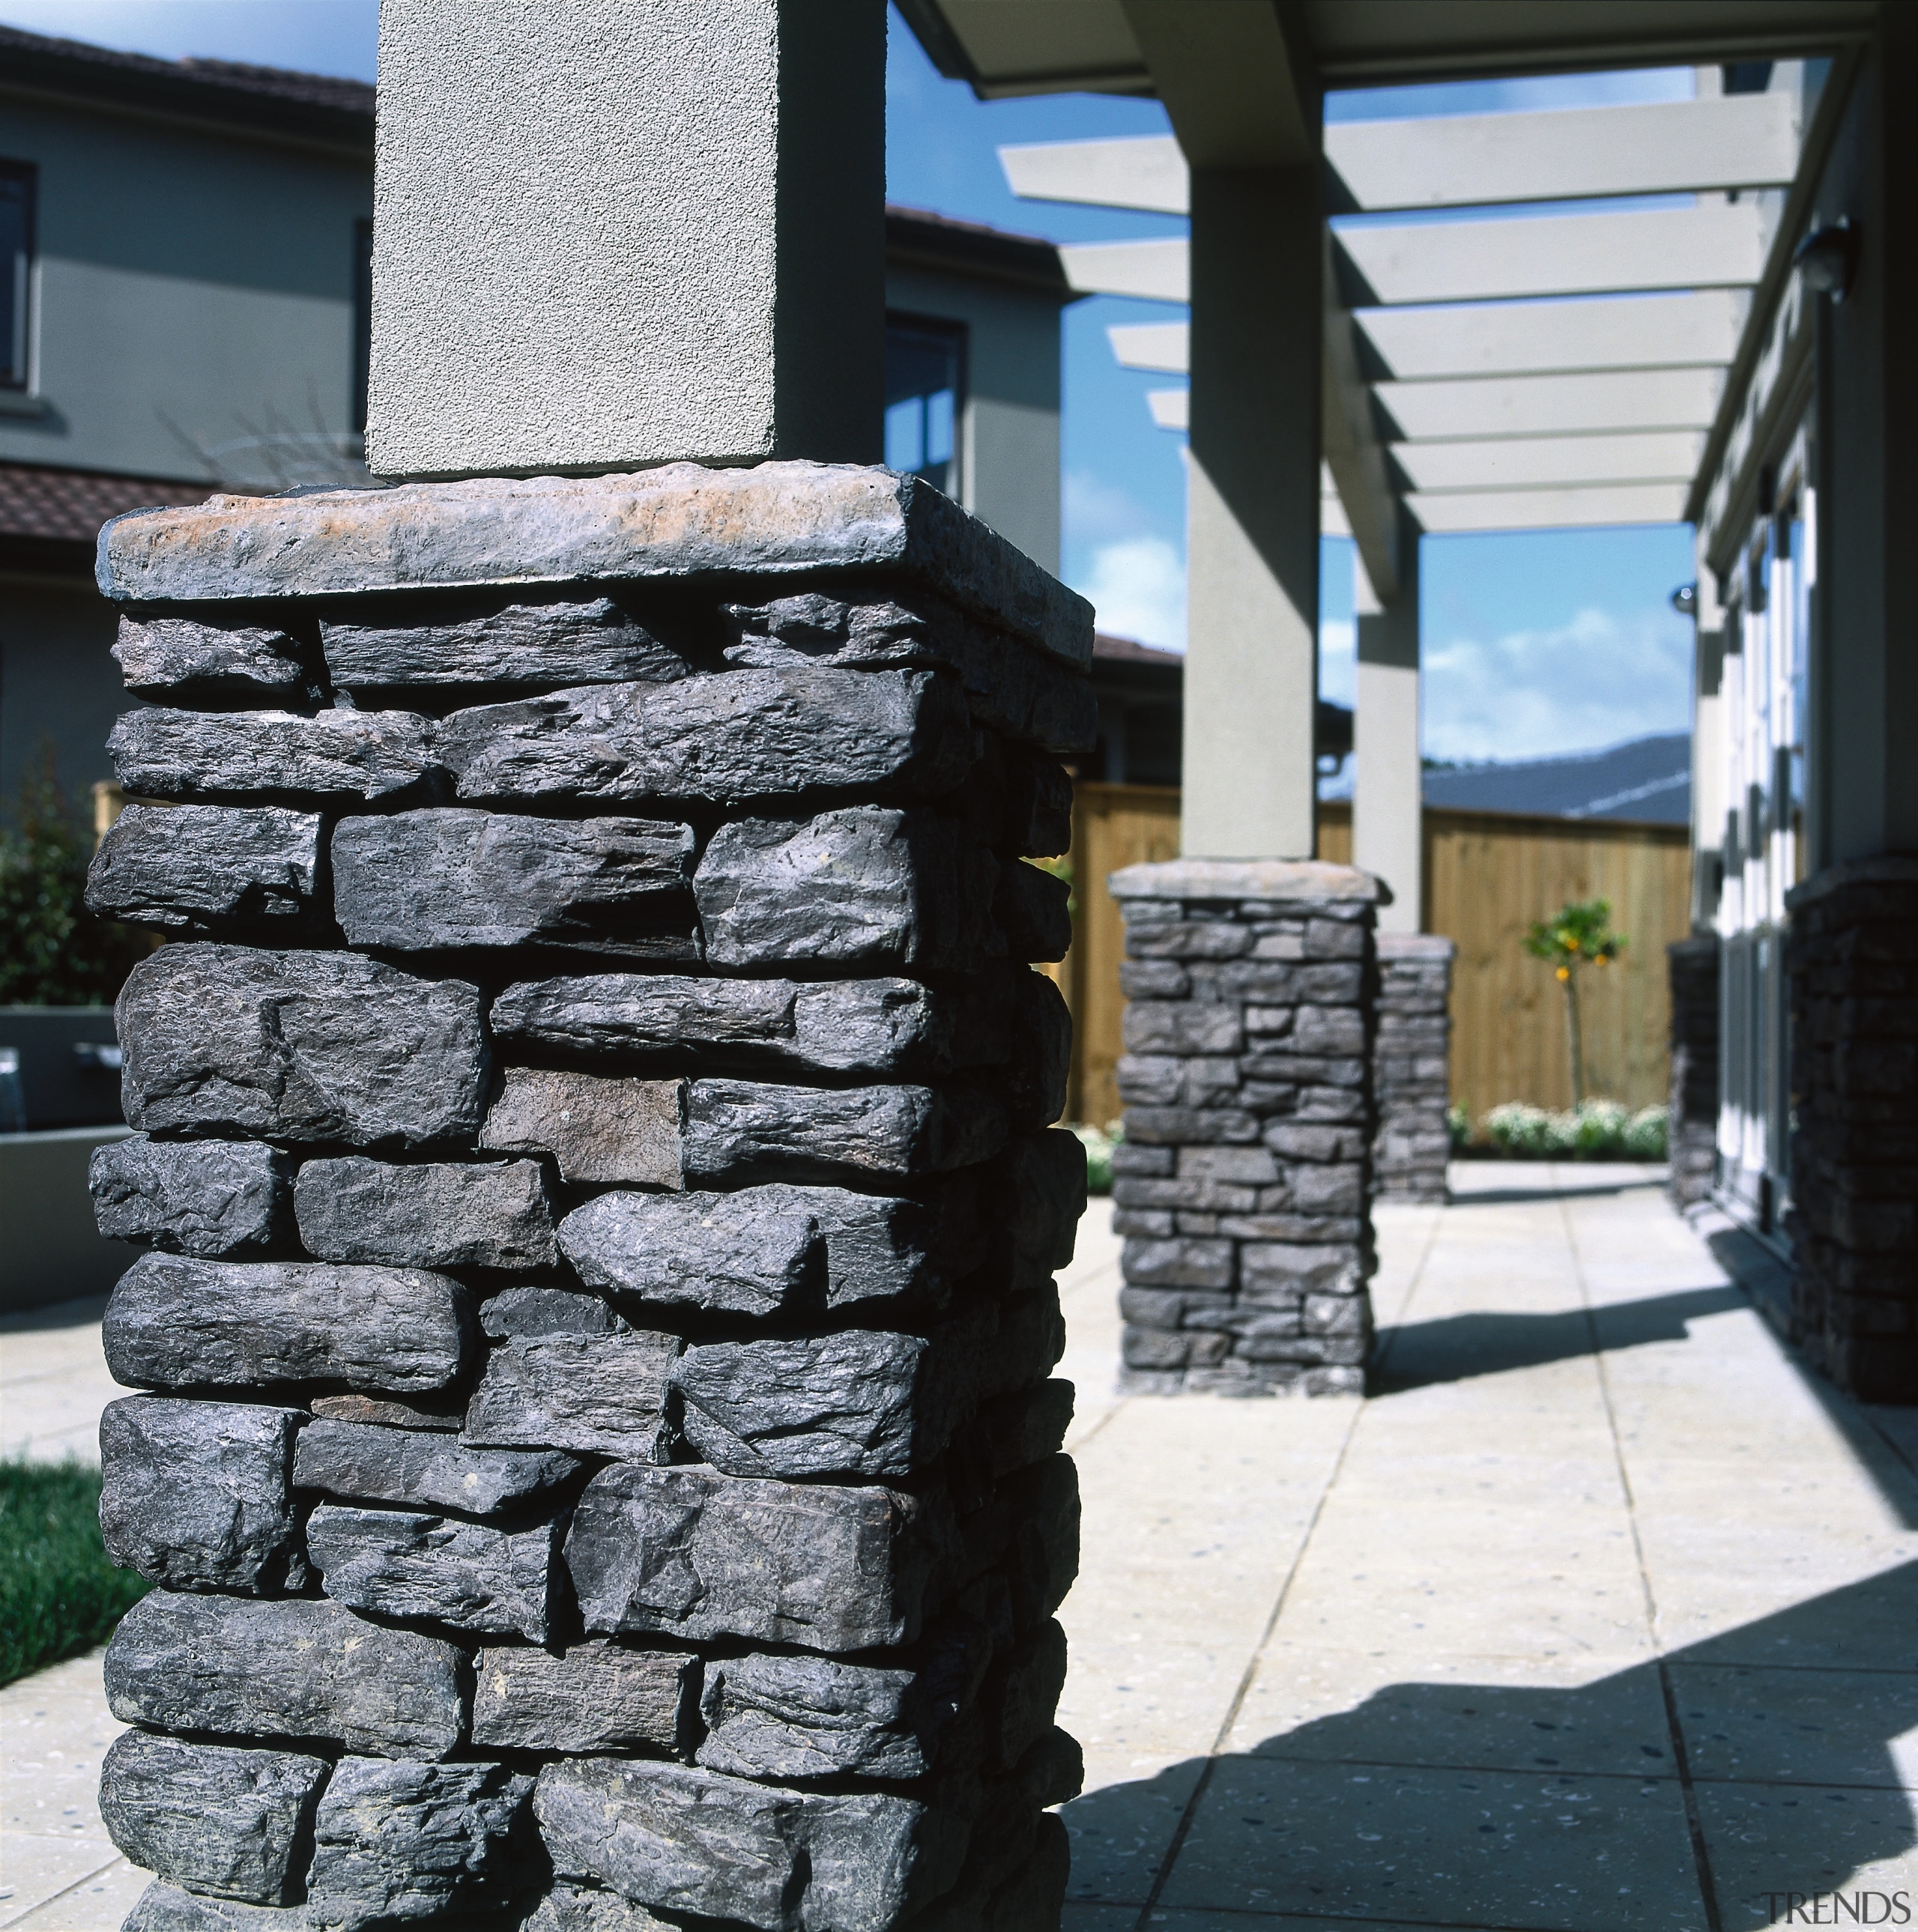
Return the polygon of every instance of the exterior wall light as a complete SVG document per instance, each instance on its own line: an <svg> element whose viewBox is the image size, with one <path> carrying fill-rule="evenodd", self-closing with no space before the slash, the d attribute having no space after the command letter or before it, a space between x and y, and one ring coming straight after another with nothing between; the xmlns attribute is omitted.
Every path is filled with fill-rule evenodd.
<svg viewBox="0 0 1918 1932"><path fill-rule="evenodd" d="M1697 607L1697 586L1695 584L1688 584L1676 588L1670 593L1670 602L1672 608L1682 617L1695 617Z"/></svg>
<svg viewBox="0 0 1918 1932"><path fill-rule="evenodd" d="M1829 293L1835 304L1844 302L1855 273L1860 244L1860 232L1847 215L1806 236L1793 253L1793 264L1810 290Z"/></svg>

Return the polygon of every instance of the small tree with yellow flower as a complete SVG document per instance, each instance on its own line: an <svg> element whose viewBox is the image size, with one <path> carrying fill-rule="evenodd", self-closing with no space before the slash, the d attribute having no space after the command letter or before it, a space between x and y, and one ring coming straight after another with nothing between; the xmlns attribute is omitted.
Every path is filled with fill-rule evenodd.
<svg viewBox="0 0 1918 1932"><path fill-rule="evenodd" d="M1568 904L1550 920L1532 924L1523 943L1526 953L1551 964L1565 993L1568 1032L1574 1105L1586 1098L1579 995L1579 975L1587 964L1603 968L1622 952L1627 943L1625 936L1610 930L1611 905L1608 899L1599 898Z"/></svg>

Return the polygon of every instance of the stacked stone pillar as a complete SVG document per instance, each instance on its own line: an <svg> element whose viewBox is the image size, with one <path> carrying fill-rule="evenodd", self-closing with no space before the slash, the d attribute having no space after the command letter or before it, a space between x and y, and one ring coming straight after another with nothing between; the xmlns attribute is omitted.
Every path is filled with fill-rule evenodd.
<svg viewBox="0 0 1918 1932"><path fill-rule="evenodd" d="M1428 1204L1445 1202L1450 1138L1446 1116L1449 1098L1449 998L1455 944L1439 935L1381 932L1376 939L1379 967L1378 1020L1374 1068L1379 1123L1373 1150L1373 1180L1378 1198Z"/></svg>
<svg viewBox="0 0 1918 1932"><path fill-rule="evenodd" d="M113 742L131 808L98 854L92 904L168 934L119 1001L128 1138L95 1162L102 1228L144 1245L106 1316L108 1362L130 1394L103 1420L104 1528L112 1556L158 1586L121 1624L105 1671L124 1736L104 1767L102 1810L122 1850L157 1876L127 1923L137 1932L353 1932L371 1926L623 1932L666 1926L776 1932L1056 1932L1079 1750L1053 1724L1078 1527L1055 1287L1085 1199L1082 1150L1059 1131L1070 1023L1038 962L1066 950L1064 886L1024 860L1066 849L1070 784L1054 754L1091 742L1090 608L925 485L881 471L777 462L751 469L425 484L135 514L103 533L101 584L125 612L118 656L137 695Z"/></svg>
<svg viewBox="0 0 1918 1932"><path fill-rule="evenodd" d="M1918 857L1891 856L1839 864L1788 894L1791 1034L1793 1244L1796 1267L1792 1334L1839 1384L1868 1401L1918 1402L1918 1124L1912 1102L1918 1088Z"/></svg>
<svg viewBox="0 0 1918 1932"><path fill-rule="evenodd" d="M1181 860L1124 868L1109 882L1126 920L1124 1054L1118 1068L1126 1133L1114 1156L1115 1226L1123 1236L1124 1386L1145 1393L1362 1393L1373 1330L1367 1286L1375 1264L1368 1206L1376 1120L1372 1070L1379 974L1373 928L1379 882L1354 868L1313 862Z"/></svg>
<svg viewBox="0 0 1918 1932"><path fill-rule="evenodd" d="M1719 1104L1720 944L1715 934L1694 934L1667 947L1670 1006L1669 1100L1667 1110L1668 1197L1680 1210L1709 1198L1715 1184Z"/></svg>

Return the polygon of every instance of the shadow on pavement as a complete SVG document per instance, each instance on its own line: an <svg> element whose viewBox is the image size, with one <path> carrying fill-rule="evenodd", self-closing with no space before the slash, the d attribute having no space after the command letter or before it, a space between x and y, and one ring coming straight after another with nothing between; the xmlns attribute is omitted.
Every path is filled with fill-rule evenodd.
<svg viewBox="0 0 1918 1932"><path fill-rule="evenodd" d="M1591 1312L1577 1308L1545 1314L1475 1312L1400 1324L1381 1330L1375 1360L1374 1390L1384 1394L1523 1369L1592 1354L1595 1322L1601 1324L1600 1346L1608 1349L1689 1339L1689 1320L1748 1306L1745 1295L1735 1286L1724 1285L1610 1304Z"/></svg>
<svg viewBox="0 0 1918 1932"><path fill-rule="evenodd" d="M1690 1647L1572 1689L1464 1682L1394 1684L1349 1711L1302 1724L1245 1753L1186 1761L1148 1779L1091 1792L1064 1809L1074 1850L1070 1899L1220 1918L1288 1913L1334 1922L1567 1929L1567 1932L1728 1931L1785 1922L1790 1894L1877 1894L1858 1923L1910 1923L1889 1902L1901 1888L1918 1911L1918 1870L1856 1875L1918 1846L1890 1744L1918 1726L1918 1563L1905 1564Z"/></svg>
<svg viewBox="0 0 1918 1932"><path fill-rule="evenodd" d="M0 1336L49 1331L99 1324L103 1316L109 1298L101 1295L53 1303L0 1315ZM130 1247L127 1253L137 1258L137 1252Z"/></svg>

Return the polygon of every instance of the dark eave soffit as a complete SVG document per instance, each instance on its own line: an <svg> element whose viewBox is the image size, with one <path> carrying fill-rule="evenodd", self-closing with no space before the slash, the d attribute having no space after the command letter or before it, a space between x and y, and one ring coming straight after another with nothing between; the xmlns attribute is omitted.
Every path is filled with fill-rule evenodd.
<svg viewBox="0 0 1918 1932"><path fill-rule="evenodd" d="M1303 27L1328 88L1346 88L1525 73L1722 61L1825 51L1872 32L1880 0L1273 0ZM896 0L902 15L941 73L968 82L982 99L1078 91L1150 96L1156 88L1120 0Z"/></svg>

